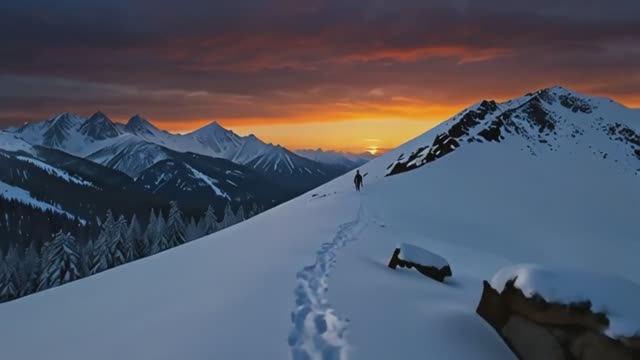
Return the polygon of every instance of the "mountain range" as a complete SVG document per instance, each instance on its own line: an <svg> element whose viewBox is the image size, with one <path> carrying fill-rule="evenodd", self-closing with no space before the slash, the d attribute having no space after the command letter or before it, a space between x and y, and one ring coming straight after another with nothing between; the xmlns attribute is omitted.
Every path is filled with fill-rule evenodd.
<svg viewBox="0 0 640 360"><path fill-rule="evenodd" d="M302 177L307 181L317 178L321 182L341 171L349 170L352 165L349 161L339 162L307 161L282 146L266 143L253 135L240 136L214 122L187 134L173 134L159 129L140 116L135 114L126 124L115 123L100 111L85 119L73 113L64 113L42 122L27 124L11 131L29 143L57 149L73 155L82 157L121 171L135 178L140 172L159 161L171 158L173 151L183 153L189 152L215 158L223 158L274 175L291 178Z"/></svg>

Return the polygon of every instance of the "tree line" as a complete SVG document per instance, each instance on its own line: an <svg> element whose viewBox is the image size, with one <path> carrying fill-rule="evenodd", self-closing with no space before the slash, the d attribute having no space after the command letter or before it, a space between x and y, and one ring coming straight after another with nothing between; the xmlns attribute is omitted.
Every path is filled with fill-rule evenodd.
<svg viewBox="0 0 640 360"><path fill-rule="evenodd" d="M261 211L255 203L246 215L242 204L234 213L229 202L226 205L223 218L218 220L213 206L209 206L199 219L184 216L176 201L171 201L167 217L159 210L151 209L145 229L141 224L136 213L128 221L123 215L115 216L110 209L103 218L97 221L98 231L96 236L84 242L80 241L71 233L60 229L43 245L39 247L36 241L32 241L29 246L20 248L15 244L10 245L3 254L0 248L0 302L8 301L104 271L119 265L155 254L233 225L255 215Z"/></svg>

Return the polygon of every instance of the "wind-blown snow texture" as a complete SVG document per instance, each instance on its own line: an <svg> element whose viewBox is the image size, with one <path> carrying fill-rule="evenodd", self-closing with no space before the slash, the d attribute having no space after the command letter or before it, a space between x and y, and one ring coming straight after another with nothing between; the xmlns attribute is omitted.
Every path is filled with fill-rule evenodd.
<svg viewBox="0 0 640 360"><path fill-rule="evenodd" d="M630 157L633 141L623 142L608 137L580 138L577 144L562 136L553 147L538 141L538 134L552 141L553 132L536 133L535 140L512 136L503 140L466 143L429 164L388 177L388 167L402 154L408 155L432 144L437 135L448 130L462 114L366 165L360 171L368 174L362 193L353 190L353 172L238 225L168 251L88 278L8 303L0 305L2 356L13 359L179 359L285 359L301 348L317 359L326 348L334 358L363 359L421 358L446 359L515 359L502 340L475 312L482 290L482 280L489 279L502 267L522 263L538 263L544 266L590 270L594 267L639 283L637 221L640 210L640 177L635 174L638 160ZM411 271L388 269L386 265L397 243L409 242L445 257L456 273L442 285ZM637 111L603 103L598 105L607 123L614 121L637 130ZM571 110L566 122L581 126L599 121ZM586 138L607 147L608 158L590 151ZM301 305L306 304L318 316L302 316ZM326 315L331 313L332 331L323 331ZM559 113L567 109L557 100L552 108ZM361 212L358 225L348 226Z"/></svg>

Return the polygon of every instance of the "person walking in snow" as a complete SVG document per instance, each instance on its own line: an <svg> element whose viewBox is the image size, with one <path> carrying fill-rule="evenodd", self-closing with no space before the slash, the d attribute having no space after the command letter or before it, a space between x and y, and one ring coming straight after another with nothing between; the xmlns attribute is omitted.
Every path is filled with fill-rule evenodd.
<svg viewBox="0 0 640 360"><path fill-rule="evenodd" d="M354 182L356 189L356 191L360 191L360 190L363 185L363 177L359 172L359 170L358 169L354 178Z"/></svg>

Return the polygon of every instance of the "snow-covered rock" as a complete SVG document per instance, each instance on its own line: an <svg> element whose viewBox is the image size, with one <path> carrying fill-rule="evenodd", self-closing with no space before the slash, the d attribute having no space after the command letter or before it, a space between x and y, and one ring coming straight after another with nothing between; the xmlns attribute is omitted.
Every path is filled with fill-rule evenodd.
<svg viewBox="0 0 640 360"><path fill-rule="evenodd" d="M390 268L395 269L397 266L410 268L414 268L424 275L441 282L447 277L452 275L451 267L445 259L439 255L414 245L403 243L396 248L388 265Z"/></svg>
<svg viewBox="0 0 640 360"><path fill-rule="evenodd" d="M554 268L537 265L516 265L503 268L496 273L490 282L484 282L482 295L476 312L496 329L519 357L525 359L565 359L567 354L572 359L634 359L640 357L640 339L638 309L640 286L618 275Z"/></svg>
<svg viewBox="0 0 640 360"><path fill-rule="evenodd" d="M636 283L618 275L551 268L538 265L517 265L502 269L494 275L490 282L492 287L501 293L509 281L513 281L513 286L522 291L527 298L538 296L547 302L567 305L576 304L589 304L591 312L605 315L608 320L607 334L612 337L630 337L640 333L640 285Z"/></svg>

